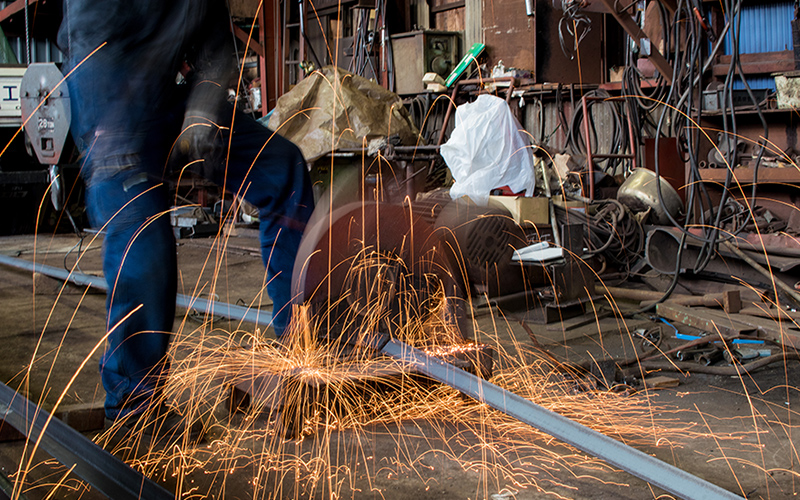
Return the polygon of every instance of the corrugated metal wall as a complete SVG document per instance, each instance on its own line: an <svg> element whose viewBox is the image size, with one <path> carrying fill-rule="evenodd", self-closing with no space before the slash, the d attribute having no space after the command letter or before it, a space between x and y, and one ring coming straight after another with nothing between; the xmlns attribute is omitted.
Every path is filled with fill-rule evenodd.
<svg viewBox="0 0 800 500"><path fill-rule="evenodd" d="M54 62L59 63L63 62L63 55L55 44L45 39L32 39L30 44L31 52L31 62ZM23 37L9 37L8 40L19 62L24 65L26 58L26 44Z"/></svg>
<svg viewBox="0 0 800 500"><path fill-rule="evenodd" d="M769 2L751 1L743 5L741 15L741 29L739 35L739 53L752 53L781 51L793 49L791 24L794 14L794 2L790 1ZM729 47L725 54L730 54Z"/></svg>
<svg viewBox="0 0 800 500"><path fill-rule="evenodd" d="M748 1L742 6L741 15L741 27L739 33L739 54L785 51L793 49L791 22L794 16L794 1ZM748 77L748 83L752 89L770 89L775 90L774 78L769 76ZM730 36L728 36L724 50L726 55L730 55L732 51ZM736 81L733 87L741 90L744 86L741 81Z"/></svg>

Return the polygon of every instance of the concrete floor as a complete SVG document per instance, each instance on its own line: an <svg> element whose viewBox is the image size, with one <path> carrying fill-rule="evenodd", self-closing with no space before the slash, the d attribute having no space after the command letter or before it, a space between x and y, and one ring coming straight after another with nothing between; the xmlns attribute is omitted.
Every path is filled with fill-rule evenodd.
<svg viewBox="0 0 800 500"><path fill-rule="evenodd" d="M247 498L528 499L559 497L584 499L655 498L662 494L643 482L451 392L435 388L427 411L394 419L378 419L354 427L318 428L303 440L285 441L275 437L275 415L230 414L223 403L213 413L217 422L207 443L181 450L158 451L113 447L114 452L183 498ZM594 427L725 488L751 498L793 498L800 489L796 445L800 440L795 411L800 375L795 365L773 365L745 378L664 374L679 379L678 387L629 394L590 391L554 372L517 321L492 308L478 310L481 339L498 347L497 381L551 409ZM31 273L0 267L0 337L6 362L0 365L0 379L50 410L63 394L60 408L102 407L103 394L97 370L104 319L104 295L69 287L59 296L57 283L38 279L35 294ZM181 240L178 249L181 293L212 290L218 300L233 303L265 303L262 296L263 272L255 238L229 238L226 252L218 253L212 239ZM638 325L612 316L567 332L531 324L545 350L560 359L578 362L590 359L627 358L638 348L627 333ZM74 265L77 239L72 236L19 236L0 238L0 253L59 267ZM66 471L40 452L33 459L23 487L26 498L103 498L74 479L58 480ZM213 342L230 350L249 341L253 326L215 319L212 327L203 318L179 309L176 319L176 332L204 331ZM18 482L25 441L13 440L0 443L0 471ZM99 244L83 244L80 270L94 275L101 270ZM209 386L203 389L225 401L227 387ZM191 347L182 343L183 355L191 357ZM102 441L98 432L86 432L87 437Z"/></svg>

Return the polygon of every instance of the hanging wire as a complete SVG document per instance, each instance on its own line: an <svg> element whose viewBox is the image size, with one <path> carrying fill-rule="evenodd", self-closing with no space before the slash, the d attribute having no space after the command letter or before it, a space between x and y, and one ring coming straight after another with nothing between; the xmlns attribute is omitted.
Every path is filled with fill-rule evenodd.
<svg viewBox="0 0 800 500"><path fill-rule="evenodd" d="M607 110L611 119L606 128L611 128L605 132L610 136L610 145L604 145L607 152L620 155L625 154L629 148L629 128L627 124L627 118L622 111L620 101L612 100L610 94L603 90L594 90L586 93L581 102L573 111L572 118L567 134L567 144L572 153L579 156L586 156L589 147L594 155L599 154L600 147L593 110L595 106ZM618 167L624 160L620 158L606 159L604 171L612 175L616 173ZM583 134L583 127L588 127L591 134L590 144L586 146ZM587 116L584 115L582 102L586 101Z"/></svg>
<svg viewBox="0 0 800 500"><path fill-rule="evenodd" d="M580 44L591 30L592 20L580 10L585 3L581 0L562 0L562 9L563 13L559 23L559 27L558 31L560 44L562 51L567 58L573 60L578 50ZM568 35L573 47L570 49L564 35L565 31Z"/></svg>
<svg viewBox="0 0 800 500"><path fill-rule="evenodd" d="M687 238L693 238L701 243L697 260L688 267L695 273L702 271L716 254L717 246L734 238L750 224L755 206L758 170L768 143L768 126L762 111L762 104L750 89L741 61L738 42L741 30L742 0L725 0L721 1L726 23L718 40L711 40L701 24L702 16L698 15L705 6L697 0L679 0L672 22L672 43L673 83L664 99L655 134L655 173L660 176L659 153L661 136L676 136L688 167L686 194L686 212L683 224L667 213L671 223L682 231L675 273L671 285L661 300L665 300L676 286L682 262L681 254ZM742 217L734 218L735 228L723 232L722 225L728 222L735 177L733 169L739 164L739 153L736 147L721 148L728 168L719 201L714 200L706 188L700 167L701 132L698 126L703 115L703 102L698 102L695 90L703 87L703 74L707 71L726 37L731 57L722 87L720 109L723 141L727 141L729 137L738 137L738 120L734 92L734 83L737 79L741 81L763 128L763 133L758 142L758 153L752 166L753 176L748 209ZM714 44L707 57L703 60L704 45L710 42ZM657 182L658 201L663 204L663 194Z"/></svg>

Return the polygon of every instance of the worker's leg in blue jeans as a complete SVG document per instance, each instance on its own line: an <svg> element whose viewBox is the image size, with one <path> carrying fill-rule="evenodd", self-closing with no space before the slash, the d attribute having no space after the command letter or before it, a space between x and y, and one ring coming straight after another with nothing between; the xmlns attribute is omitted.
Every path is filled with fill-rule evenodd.
<svg viewBox="0 0 800 500"><path fill-rule="evenodd" d="M281 338L291 318L291 295L293 266L303 232L313 209L313 196L306 163L298 147L288 140L271 131L243 113L237 113L233 125L233 131L227 168L221 166L214 176L213 181L242 196L259 210L262 257L267 271L267 291L273 302L273 325L276 335Z"/></svg>
<svg viewBox="0 0 800 500"><path fill-rule="evenodd" d="M105 235L103 245L103 269L109 289L107 297L108 325L108 343L100 363L100 373L106 393L106 416L113 419L127 414L140 412L148 405L167 372L166 355L175 316L176 268L175 243L166 204L166 194L163 186L138 168L120 171L105 179L88 179L87 194L87 207L94 227L104 227Z"/></svg>
<svg viewBox="0 0 800 500"><path fill-rule="evenodd" d="M150 8L139 2L135 8L121 0L98 2L77 0L65 4L65 17L60 42L69 55L64 74L74 69L67 78L73 113L71 131L83 154L82 176L87 186L86 197L87 210L93 227L104 230L103 269L108 286L107 309L108 344L100 363L100 372L106 395L106 417L114 418L142 411L166 372L165 360L175 314L176 256L165 190L161 184L170 143L177 134L182 116L181 109L170 110L176 103L173 86L180 47L165 42L166 38L181 38L178 29L187 22L161 11L177 8L177 2L150 2ZM158 23L175 22L166 29Z"/></svg>
<svg viewBox="0 0 800 500"><path fill-rule="evenodd" d="M106 394L106 415L111 419L141 411L166 373L166 354L174 319L176 284L176 258L165 193L160 184L166 169L167 150L178 133L183 114L181 98L173 86L185 47L197 35L205 35L207 2L186 0L170 2L147 0L133 4L119 0L100 2L75 0L65 5L65 18L59 37L60 46L69 53L65 73L81 64L67 79L73 108L72 134L86 155L83 176L87 185L87 207L92 225L105 230L103 266L108 286L108 346L99 365ZM292 268L302 232L312 208L311 190L302 155L292 143L272 134L248 116L240 115L235 122L229 162L223 167L213 168L215 182L237 191L260 209L262 245L269 283L266 289L276 305L275 330L282 335L289 318Z"/></svg>

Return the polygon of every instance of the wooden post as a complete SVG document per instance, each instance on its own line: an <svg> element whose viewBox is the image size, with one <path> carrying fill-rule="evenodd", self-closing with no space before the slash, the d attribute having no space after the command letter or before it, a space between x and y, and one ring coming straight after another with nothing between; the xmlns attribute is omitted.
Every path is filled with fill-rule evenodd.
<svg viewBox="0 0 800 500"><path fill-rule="evenodd" d="M281 39L278 35L280 31L280 17L277 12L278 2L274 0L266 0L261 5L257 14L257 18L259 29L259 39L264 49L264 56L259 56L259 70L261 77L262 111L263 117L275 107L277 99L283 92L283 73L282 56L283 52Z"/></svg>

